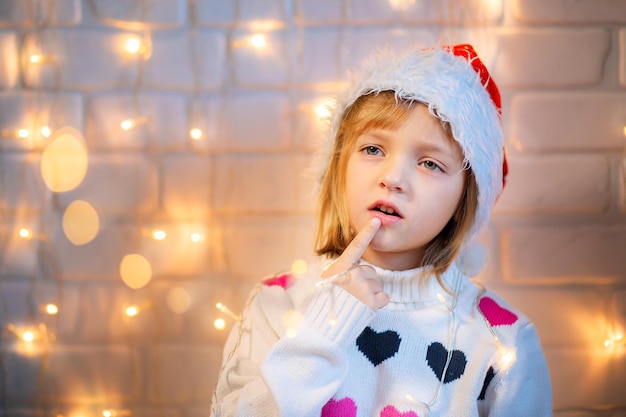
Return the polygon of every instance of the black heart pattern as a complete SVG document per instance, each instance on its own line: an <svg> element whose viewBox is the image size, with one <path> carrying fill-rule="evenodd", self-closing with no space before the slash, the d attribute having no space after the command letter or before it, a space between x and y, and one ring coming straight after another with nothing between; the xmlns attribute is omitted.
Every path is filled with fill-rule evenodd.
<svg viewBox="0 0 626 417"><path fill-rule="evenodd" d="M440 381L441 381L449 352L440 342L434 342L428 347L426 359L428 364ZM447 383L453 381L461 377L464 373L467 362L465 354L459 350L452 350L450 361L442 382Z"/></svg>
<svg viewBox="0 0 626 417"><path fill-rule="evenodd" d="M377 366L384 361L392 357L398 352L401 340L400 336L397 332L390 330L384 331L379 333L375 331L370 327L366 327L365 329L357 339L356 342L358 348L374 366Z"/></svg>
<svg viewBox="0 0 626 417"><path fill-rule="evenodd" d="M495 374L493 367L489 367L484 380L483 386L479 395L478 400L484 400L486 395L486 391L492 379L494 378Z"/></svg>

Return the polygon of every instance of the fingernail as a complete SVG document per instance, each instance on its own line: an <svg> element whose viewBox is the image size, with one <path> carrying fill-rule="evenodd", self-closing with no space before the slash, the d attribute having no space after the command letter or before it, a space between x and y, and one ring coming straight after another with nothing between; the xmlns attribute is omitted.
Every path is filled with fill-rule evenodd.
<svg viewBox="0 0 626 417"><path fill-rule="evenodd" d="M381 220L379 218L375 217L371 219L371 222L372 226L379 226L381 224Z"/></svg>

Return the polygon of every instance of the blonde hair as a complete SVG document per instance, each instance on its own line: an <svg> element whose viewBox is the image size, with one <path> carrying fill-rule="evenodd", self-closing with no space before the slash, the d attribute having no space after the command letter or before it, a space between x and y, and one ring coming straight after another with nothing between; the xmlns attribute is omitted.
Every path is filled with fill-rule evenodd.
<svg viewBox="0 0 626 417"><path fill-rule="evenodd" d="M356 234L350 227L345 196L345 189L347 164L358 137L364 132L371 129L395 129L407 118L415 101L398 98L393 90L361 95L344 113L335 140L329 162L321 182L318 200L318 226L315 245L316 254L334 257L341 255ZM422 267L427 265L441 283L441 276L452 263L460 251L466 234L470 229L476 215L478 204L478 187L472 171L469 167L466 172L464 193L453 216L441 232L430 243L422 260ZM442 122L443 127L452 139L449 124Z"/></svg>

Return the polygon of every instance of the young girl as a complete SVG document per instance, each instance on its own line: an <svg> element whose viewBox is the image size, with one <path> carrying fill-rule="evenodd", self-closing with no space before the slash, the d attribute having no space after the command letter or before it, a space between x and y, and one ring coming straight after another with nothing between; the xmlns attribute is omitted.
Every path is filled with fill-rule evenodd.
<svg viewBox="0 0 626 417"><path fill-rule="evenodd" d="M332 117L328 146L323 149L317 251L326 260L299 279L287 273L264 281L255 290L241 320L226 342L223 367L213 399L213 416L358 417L464 417L468 416L533 417L551 416L551 388L545 359L535 327L519 312L469 279L478 272L481 265L474 241L488 221L491 210L502 189L507 171L500 121L500 97L496 85L470 44L411 51L400 56L383 51L366 63L361 73L352 78Z"/></svg>

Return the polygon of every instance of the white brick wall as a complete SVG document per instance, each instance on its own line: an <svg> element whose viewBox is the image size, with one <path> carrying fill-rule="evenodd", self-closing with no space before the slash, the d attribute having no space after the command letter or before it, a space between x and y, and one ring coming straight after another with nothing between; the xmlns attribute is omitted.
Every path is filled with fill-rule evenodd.
<svg viewBox="0 0 626 417"><path fill-rule="evenodd" d="M611 0L450 0L433 2L401 0L1 0L0 5L0 296L0 412L1 416L101 415L104 409L131 410L132 416L207 417L226 332L214 329L215 318L233 319L213 307L220 301L239 313L253 284L262 277L289 268L294 259L310 259L314 228L312 186L307 170L315 142L323 135L324 125L313 115L313 107L336 94L349 69L376 47L472 41L501 88L510 177L486 237L492 262L479 278L519 307L535 322L544 343L554 385L555 416L562 417L626 417L626 345L604 348L604 341L617 330L626 331L626 38L626 2ZM56 194L47 190L40 173L41 154L50 140L38 132L43 125L55 130L70 125L82 132L89 154L89 171L78 189ZM75 246L63 235L62 220L65 208L77 198L90 202L100 217L98 237L84 246ZM120 279L120 259L134 252L148 259L154 276L146 287L132 291ZM144 59L122 52L128 35L151 40L151 54ZM247 42L259 30L266 31L267 50L251 50ZM15 333L33 328L40 337L26 347ZM171 305L173 290L190 303L176 313ZM140 118L145 122L126 132L119 125L125 118ZM59 305L59 315L47 316L40 308L48 302ZM132 303L140 307L140 315L126 318L122 310ZM199 140L189 139L189 128L201 127L205 135ZM158 242L150 237L154 228L166 231L167 239ZM40 53L48 60L37 65L27 62L32 53ZM32 229L35 239L19 238L20 228ZM202 233L205 239L196 243L188 239L192 232ZM28 138L17 138L18 129L29 129Z"/></svg>

